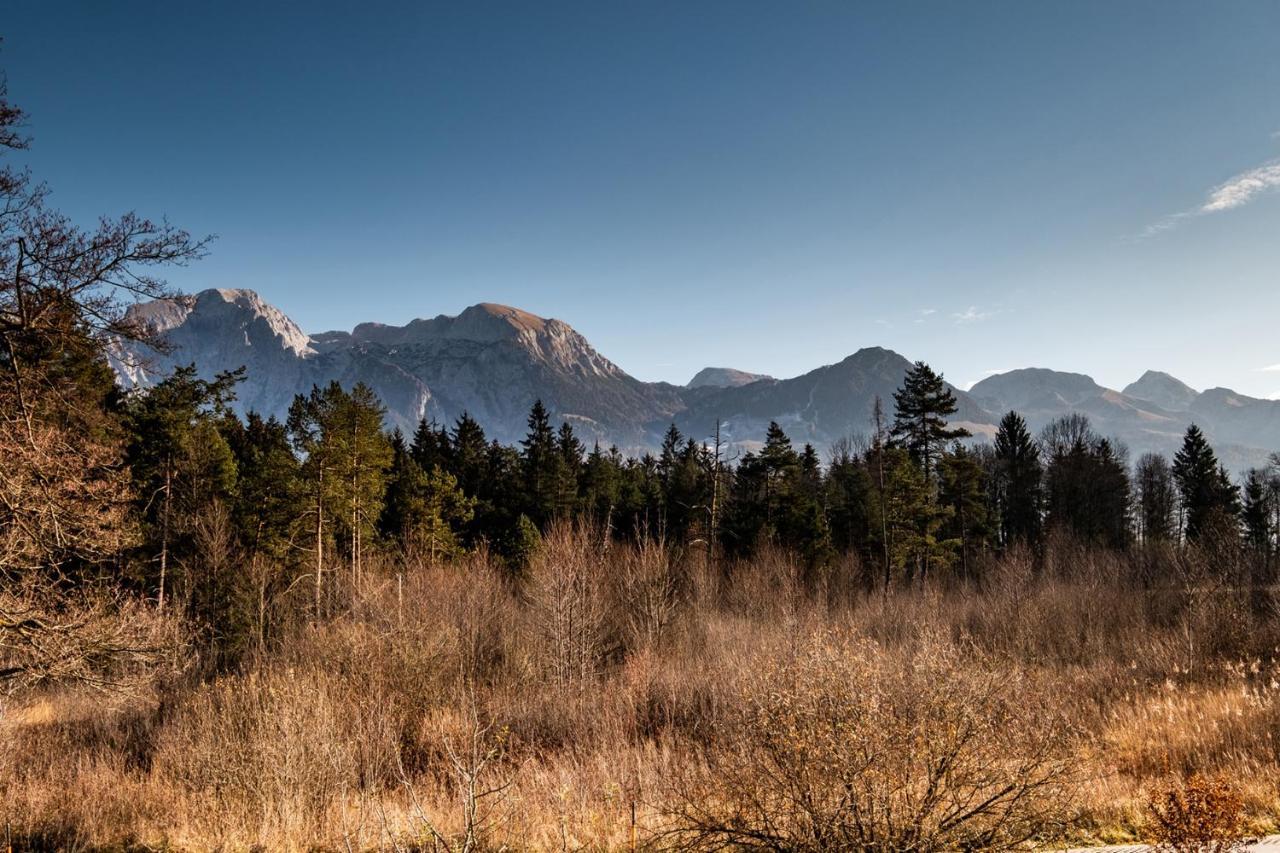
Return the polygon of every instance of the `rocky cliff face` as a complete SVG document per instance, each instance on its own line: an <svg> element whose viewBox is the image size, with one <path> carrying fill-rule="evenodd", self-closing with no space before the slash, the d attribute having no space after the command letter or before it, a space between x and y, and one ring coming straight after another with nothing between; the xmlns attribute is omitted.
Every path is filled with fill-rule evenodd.
<svg viewBox="0 0 1280 853"><path fill-rule="evenodd" d="M544 319L514 308L491 304L474 305L457 316L416 320L403 327L364 322L350 331L306 335L284 315L249 291L209 290L199 294L133 306L129 317L162 335L172 349L165 355L118 344L111 361L125 387L151 384L179 364L194 363L203 377L245 366L247 379L238 388L237 407L283 418L294 396L335 379L347 387L361 381L370 386L388 407L388 422L409 432L422 417L448 423L466 411L479 420L492 437L509 443L523 436L529 407L539 397L558 416L571 420L587 442L597 439L635 450L654 445L655 422L666 421L682 403L672 387L638 382L596 351L581 335L560 320Z"/></svg>
<svg viewBox="0 0 1280 853"><path fill-rule="evenodd" d="M449 424L466 410L482 424L489 436L510 444L524 436L528 409L540 398L557 419L569 420L589 447L595 439L633 454L656 448L670 422L699 441L712 435L719 420L723 439L746 450L759 443L770 420L779 422L797 443L810 442L824 451L839 439L868 434L877 396L891 419L894 393L911 363L897 352L877 347L863 348L842 361L784 380L720 368L705 369L686 387L638 381L595 350L587 340L566 323L490 302L473 306L458 315L415 320L402 327L363 322L351 330L307 335L284 314L248 290L207 290L200 293L133 306L129 318L163 336L172 348L164 355L117 343L110 358L123 386L148 386L180 364L194 363L203 377L244 366L247 379L239 386L237 407L283 418L294 396L333 380L368 384L387 406L389 423L410 432L422 417ZM1104 388L1085 375L1028 368L984 379L967 393L954 388L959 408L953 423L967 427L979 441L993 436L998 418L1010 409L1021 411L1035 430L1064 413L1087 413L1100 433L1121 439L1135 454L1149 450L1172 454L1189 422L1200 423L1231 468L1263 463L1269 451L1280 450L1280 404L1214 388L1199 394L1166 374L1148 373L1121 392Z"/></svg>

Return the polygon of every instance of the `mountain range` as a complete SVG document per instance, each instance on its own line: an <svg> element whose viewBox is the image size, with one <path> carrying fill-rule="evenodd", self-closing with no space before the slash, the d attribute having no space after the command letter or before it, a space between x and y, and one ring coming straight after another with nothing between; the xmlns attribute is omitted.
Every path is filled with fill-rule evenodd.
<svg viewBox="0 0 1280 853"><path fill-rule="evenodd" d="M670 423L699 440L710 436L720 421L722 439L744 451L759 445L769 421L777 421L796 442L810 442L824 451L841 438L868 433L877 396L891 414L893 393L912 364L905 356L881 347L864 347L843 360L786 380L714 366L703 369L686 386L638 381L605 357L567 323L490 302L471 306L457 315L414 320L403 327L363 322L350 330L307 335L288 316L249 290L215 289L131 306L127 318L161 336L170 345L163 354L123 340L113 344L109 358L123 387L148 386L180 364L194 363L202 377L244 366L247 377L238 390L237 407L283 418L294 395L331 380L369 385L387 406L388 423L410 432L422 418L448 424L467 411L498 441L515 442L525 434L527 412L535 399L541 399L557 419L568 420L589 446L596 440L634 454L655 448ZM966 391L952 387L959 407L952 424L966 426L977 440L990 439L1003 412L1019 410L1034 430L1070 411L1088 415L1098 432L1122 441L1134 456L1151 450L1171 455L1189 423L1198 423L1233 470L1262 463L1270 452L1280 450L1280 402L1247 397L1221 387L1198 392L1168 374L1149 371L1121 391L1105 388L1083 374L1028 367L988 377Z"/></svg>

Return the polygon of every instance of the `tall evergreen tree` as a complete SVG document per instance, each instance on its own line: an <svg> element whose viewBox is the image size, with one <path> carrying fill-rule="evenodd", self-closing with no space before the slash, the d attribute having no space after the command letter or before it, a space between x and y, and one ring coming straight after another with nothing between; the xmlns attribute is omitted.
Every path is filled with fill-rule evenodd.
<svg viewBox="0 0 1280 853"><path fill-rule="evenodd" d="M222 428L236 460L238 478L232 518L246 560L247 580L251 585L252 635L259 649L265 647L273 623L272 612L275 601L286 592L297 576L293 548L305 499L299 463L291 448L286 427L273 417L267 420L251 411L242 427L236 418L224 419Z"/></svg>
<svg viewBox="0 0 1280 853"><path fill-rule="evenodd" d="M1047 425L1041 442L1049 450L1049 462L1046 472L1046 522L1050 528L1069 533L1084 541L1116 549L1126 547L1130 538L1130 484L1123 456L1110 441L1095 434L1088 419L1080 415L1069 415Z"/></svg>
<svg viewBox="0 0 1280 853"><path fill-rule="evenodd" d="M423 471L428 471L437 466L449 470L451 460L451 444L449 435L444 428L423 418L416 427L409 450L412 458Z"/></svg>
<svg viewBox="0 0 1280 853"><path fill-rule="evenodd" d="M1239 498L1238 491L1218 461L1216 455L1198 426L1193 423L1185 432L1183 444L1175 456L1172 471L1179 490L1184 518L1184 534L1189 541L1197 540L1201 535L1218 526L1235 524L1239 513Z"/></svg>
<svg viewBox="0 0 1280 853"><path fill-rule="evenodd" d="M1170 465L1162 454L1148 453L1141 456L1135 468L1135 486L1137 502L1137 523L1143 542L1166 542L1172 540L1176 530L1177 490Z"/></svg>
<svg viewBox="0 0 1280 853"><path fill-rule="evenodd" d="M458 486L456 478L436 464L428 471L423 470L398 434L392 442L393 453L390 477L379 525L384 534L392 539L406 555L425 558L431 563L454 556L461 550L460 535L473 517L475 500L464 495Z"/></svg>
<svg viewBox="0 0 1280 853"><path fill-rule="evenodd" d="M1243 490L1242 520L1244 527L1246 544L1261 560L1264 565L1269 565L1274 553L1276 532L1272 525L1275 511L1271 504L1273 497L1270 487L1268 469L1250 469L1246 475Z"/></svg>
<svg viewBox="0 0 1280 853"><path fill-rule="evenodd" d="M877 556L867 552L874 520L870 516L870 493L874 485L874 479L863 459L856 454L850 441L842 440L834 447L824 484L833 546L840 552L855 552L871 560Z"/></svg>
<svg viewBox="0 0 1280 853"><path fill-rule="evenodd" d="M1011 411L1001 419L994 443L994 455L996 479L994 486L999 517L1001 543L1007 546L1017 542L1035 544L1040 539L1043 507L1043 470L1039 448L1029 432L1025 421L1018 413Z"/></svg>
<svg viewBox="0 0 1280 853"><path fill-rule="evenodd" d="M526 515L542 529L557 513L557 504L563 460L560 455L555 433L550 422L550 415L541 400L535 400L527 420L528 433L521 442L522 454L522 466L526 499Z"/></svg>
<svg viewBox="0 0 1280 853"><path fill-rule="evenodd" d="M315 599L317 611L322 607L326 543L337 542L345 546L352 582L359 583L366 545L374 539L392 456L391 443L382 429L385 409L367 385L357 384L349 394L335 380L324 388L314 387L309 395L296 397L290 409L287 427L295 447L304 457L302 471L313 540Z"/></svg>
<svg viewBox="0 0 1280 853"><path fill-rule="evenodd" d="M467 495L480 498L488 477L488 467L489 447L484 431L476 420L464 411L456 421L451 434L451 470L458 479L460 486Z"/></svg>
<svg viewBox="0 0 1280 853"><path fill-rule="evenodd" d="M912 459L920 468L927 488L932 486L937 460L947 443L971 435L963 428L947 428L947 417L957 412L955 397L941 377L924 362L916 362L905 376L902 387L895 392L895 418L891 433L892 438L906 448Z"/></svg>
<svg viewBox="0 0 1280 853"><path fill-rule="evenodd" d="M214 501L229 501L235 489L236 467L231 451L215 425L234 396L234 386L243 377L243 371L220 374L210 382L198 378L194 364L177 368L172 375L151 388L133 395L129 402L127 415L131 439L126 455L132 474L140 512L147 534L145 547L156 570L152 587L157 590L159 608L164 609L174 558L191 557L193 522Z"/></svg>
<svg viewBox="0 0 1280 853"><path fill-rule="evenodd" d="M992 531L989 514L986 472L977 454L957 442L950 452L943 456L940 463L940 503L946 511L941 531L942 540L957 543L961 577L966 580L974 579L977 556L986 550Z"/></svg>

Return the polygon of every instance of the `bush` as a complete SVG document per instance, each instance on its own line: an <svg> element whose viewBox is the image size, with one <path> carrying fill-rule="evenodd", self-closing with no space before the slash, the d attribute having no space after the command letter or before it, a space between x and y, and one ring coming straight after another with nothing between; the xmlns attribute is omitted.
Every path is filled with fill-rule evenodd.
<svg viewBox="0 0 1280 853"><path fill-rule="evenodd" d="M868 640L822 631L792 650L776 650L746 664L740 699L721 738L703 753L703 761L682 771L668 814L672 822L665 834L669 839L694 848L742 847L797 850L918 850L1004 848L1047 833L1066 816L1074 785L1071 732L1040 696L1034 700L1023 678L981 659L974 650L926 639L913 649L896 654Z"/></svg>
<svg viewBox="0 0 1280 853"><path fill-rule="evenodd" d="M1158 850L1174 853L1230 853L1244 849L1244 817L1243 800L1238 788L1222 777L1209 778L1196 774L1184 780L1172 780L1150 793L1147 805L1150 824L1149 833Z"/></svg>

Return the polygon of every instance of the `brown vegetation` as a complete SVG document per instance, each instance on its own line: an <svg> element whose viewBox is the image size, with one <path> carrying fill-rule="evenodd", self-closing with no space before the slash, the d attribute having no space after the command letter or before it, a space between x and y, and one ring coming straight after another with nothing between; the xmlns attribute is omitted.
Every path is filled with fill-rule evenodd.
<svg viewBox="0 0 1280 853"><path fill-rule="evenodd" d="M1038 575L1016 553L986 567L987 589L936 587L866 595L847 592L837 577L806 580L788 555L767 550L752 561L712 570L700 550L681 554L652 541L619 546L579 527L553 529L518 582L481 552L444 565L370 567L328 621L298 621L234 672L207 682L169 668L129 696L66 687L12 695L0 719L0 817L20 846L332 849L628 848L716 848L901 850L998 849L1059 839L1124 838L1150 833L1152 814L1177 824L1180 812L1202 812L1197 776L1236 778L1241 820L1260 825L1273 821L1280 805L1280 690L1274 665L1280 625L1245 594L1219 588L1209 600L1131 581L1141 559L1058 546ZM1171 778L1191 778L1149 802L1148 792Z"/></svg>

